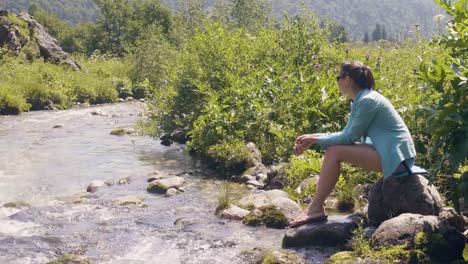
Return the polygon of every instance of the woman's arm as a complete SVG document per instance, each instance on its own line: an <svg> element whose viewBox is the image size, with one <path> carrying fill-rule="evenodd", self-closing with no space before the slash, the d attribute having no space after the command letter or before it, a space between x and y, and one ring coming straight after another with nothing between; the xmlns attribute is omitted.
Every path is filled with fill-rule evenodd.
<svg viewBox="0 0 468 264"><path fill-rule="evenodd" d="M316 143L323 147L331 145L346 144L352 144L359 140L363 136L365 132L373 121L377 113L378 107L378 102L371 98L365 98L355 105L354 114L351 114L350 118L344 130L340 132L331 134L323 134L316 138Z"/></svg>

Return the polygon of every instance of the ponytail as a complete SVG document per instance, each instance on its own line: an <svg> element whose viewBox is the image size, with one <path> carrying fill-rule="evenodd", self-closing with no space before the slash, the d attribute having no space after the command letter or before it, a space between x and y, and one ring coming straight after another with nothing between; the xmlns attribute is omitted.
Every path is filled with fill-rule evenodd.
<svg viewBox="0 0 468 264"><path fill-rule="evenodd" d="M369 67L358 61L349 61L351 62L346 62L341 65L341 70L342 74L349 76L356 84L360 89L368 89L372 90L375 89L375 81L371 70Z"/></svg>

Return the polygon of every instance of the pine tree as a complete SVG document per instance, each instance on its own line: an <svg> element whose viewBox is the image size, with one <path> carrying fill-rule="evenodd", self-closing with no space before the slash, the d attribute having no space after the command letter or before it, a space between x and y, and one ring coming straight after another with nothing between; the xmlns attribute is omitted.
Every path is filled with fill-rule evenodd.
<svg viewBox="0 0 468 264"><path fill-rule="evenodd" d="M366 31L363 39L364 43L368 43L370 40L368 32Z"/></svg>
<svg viewBox="0 0 468 264"><path fill-rule="evenodd" d="M372 39L373 41L377 41L381 39L382 39L382 25L381 27L380 23L377 23L375 28L372 33Z"/></svg>

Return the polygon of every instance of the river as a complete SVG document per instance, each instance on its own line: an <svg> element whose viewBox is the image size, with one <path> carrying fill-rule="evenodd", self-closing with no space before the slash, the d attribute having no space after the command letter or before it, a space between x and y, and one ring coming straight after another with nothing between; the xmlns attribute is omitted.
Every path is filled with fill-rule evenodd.
<svg viewBox="0 0 468 264"><path fill-rule="evenodd" d="M239 222L222 219L214 214L220 190L225 183L187 154L183 145L161 146L157 140L143 136L118 136L110 135L111 130L118 127L134 127L144 104L135 102L79 108L63 111L45 111L25 113L19 116L0 116L0 204L15 202L17 207L0 207L0 263L45 263L65 254L76 254L86 256L93 263L159 263L163 264L192 263L255 263L263 250L281 248L281 241L285 231L258 227L248 227ZM146 193L148 175L155 172L159 175L184 175L186 192L171 197ZM310 263L321 263L337 250L333 249L307 248L293 250ZM115 204L116 198L135 196L144 199L145 206L129 205L123 206ZM94 180L113 181L113 185L100 187L97 192L90 194L85 192L87 185ZM118 184L119 179L129 178L128 184ZM232 189L243 190L242 186L230 184ZM92 115L97 109L106 115Z"/></svg>

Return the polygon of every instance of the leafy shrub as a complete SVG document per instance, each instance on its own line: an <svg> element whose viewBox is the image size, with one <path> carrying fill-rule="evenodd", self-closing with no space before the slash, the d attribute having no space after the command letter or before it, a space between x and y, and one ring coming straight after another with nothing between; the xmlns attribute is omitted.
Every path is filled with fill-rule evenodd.
<svg viewBox="0 0 468 264"><path fill-rule="evenodd" d="M138 99L144 98L148 98L152 95L153 91L153 89L151 85L148 80L145 80L144 82L137 84L132 87L132 92L135 98Z"/></svg>
<svg viewBox="0 0 468 264"><path fill-rule="evenodd" d="M420 75L426 86L434 92L427 101L424 118L429 136L434 146L428 153L434 161L431 177L438 184L443 186L455 184L447 183L450 178L436 175L443 174L454 174L458 168L467 164L468 148L468 64L468 38L466 32L468 25L468 0L436 0L435 2L454 18L447 24L447 34L432 41L448 52L447 56L438 57L430 63L420 63ZM458 208L458 199L461 193L468 199L468 185L463 179L459 178L458 186L454 186L449 192L455 194L450 197Z"/></svg>
<svg viewBox="0 0 468 264"><path fill-rule="evenodd" d="M249 154L244 142L237 140L230 142L224 142L212 146L208 149L207 156L217 167L221 173L239 173L245 171L247 167L249 156Z"/></svg>
<svg viewBox="0 0 468 264"><path fill-rule="evenodd" d="M122 79L118 79L114 80L114 87L116 88L118 95L119 98L122 98L133 97L134 95L130 86L128 80Z"/></svg>
<svg viewBox="0 0 468 264"><path fill-rule="evenodd" d="M5 115L15 115L25 111L28 111L30 109L30 105L26 103L26 101L21 97L10 92L11 91L6 91L2 86L0 89L0 114Z"/></svg>
<svg viewBox="0 0 468 264"><path fill-rule="evenodd" d="M303 155L299 156L293 156L291 159L290 166L285 172L288 179L288 186L292 188L296 188L303 180L309 177L314 174L319 174L321 169L321 157L319 153L314 151L306 151Z"/></svg>

